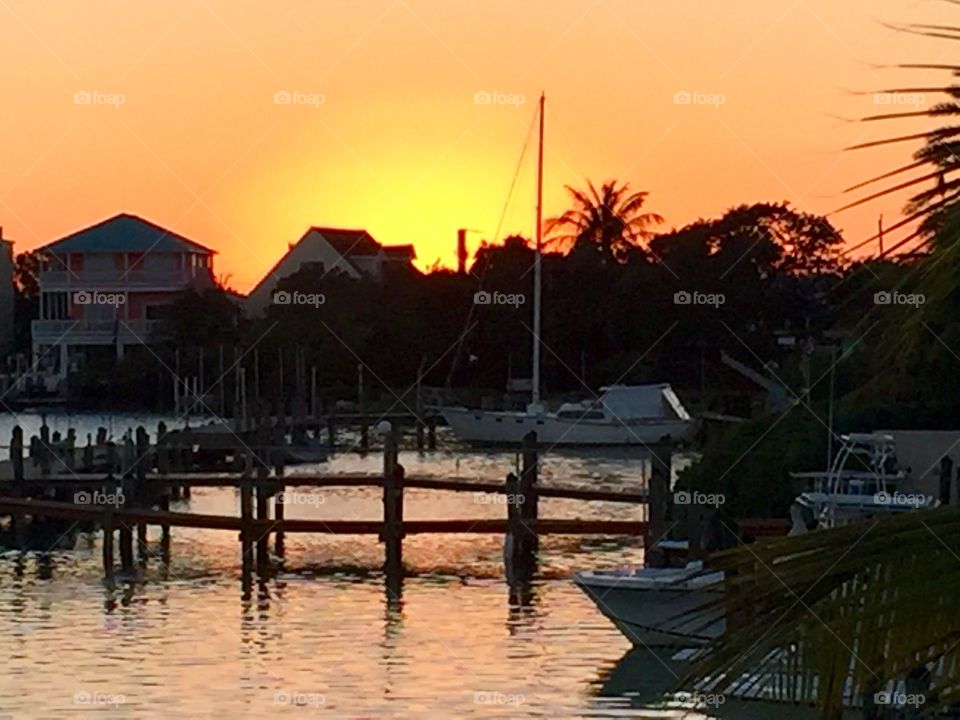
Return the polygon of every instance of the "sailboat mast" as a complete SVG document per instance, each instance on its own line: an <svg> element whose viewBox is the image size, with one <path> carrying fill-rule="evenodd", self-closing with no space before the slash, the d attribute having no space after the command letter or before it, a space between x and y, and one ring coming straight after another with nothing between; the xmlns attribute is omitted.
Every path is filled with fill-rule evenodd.
<svg viewBox="0 0 960 720"><path fill-rule="evenodd" d="M544 115L545 93L542 92L539 105L539 145L538 154L535 244L534 275L533 322L532 387L532 404L536 405L540 404L540 368L541 304L541 262L542 240L542 204L543 170L544 124Z"/></svg>

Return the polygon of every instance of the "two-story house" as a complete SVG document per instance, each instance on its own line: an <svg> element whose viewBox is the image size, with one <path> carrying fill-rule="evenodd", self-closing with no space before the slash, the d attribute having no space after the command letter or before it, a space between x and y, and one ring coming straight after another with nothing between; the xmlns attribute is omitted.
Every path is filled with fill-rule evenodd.
<svg viewBox="0 0 960 720"><path fill-rule="evenodd" d="M413 245L384 246L364 230L345 229L325 227L312 227L294 244L289 245L288 250L248 294L244 305L249 315L261 315L270 304L274 290L280 280L294 274L306 266L318 267L324 272L340 272L352 278L367 277L376 280L382 279L385 271L390 267L411 268L416 255Z"/></svg>
<svg viewBox="0 0 960 720"><path fill-rule="evenodd" d="M32 324L32 347L34 360L44 372L55 377L66 377L68 372L81 366L85 358L94 353L122 358L126 347L145 344L164 305L171 303L185 290L192 288L200 290L215 286L211 263L214 251L176 233L133 215L120 214L39 248L43 260L39 274L40 316Z"/></svg>

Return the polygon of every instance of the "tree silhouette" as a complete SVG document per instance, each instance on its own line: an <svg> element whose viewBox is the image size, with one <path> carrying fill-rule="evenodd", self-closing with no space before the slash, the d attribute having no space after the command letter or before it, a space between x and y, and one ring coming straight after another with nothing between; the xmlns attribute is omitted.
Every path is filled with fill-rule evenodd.
<svg viewBox="0 0 960 720"><path fill-rule="evenodd" d="M623 183L618 186L615 180L603 183L599 190L588 179L586 192L566 185L575 205L560 216L547 220L548 242L577 251L589 248L599 254L602 262L622 262L631 251L639 247L652 236L651 227L663 222L661 215L642 211L648 195L645 191L630 192L629 184Z"/></svg>

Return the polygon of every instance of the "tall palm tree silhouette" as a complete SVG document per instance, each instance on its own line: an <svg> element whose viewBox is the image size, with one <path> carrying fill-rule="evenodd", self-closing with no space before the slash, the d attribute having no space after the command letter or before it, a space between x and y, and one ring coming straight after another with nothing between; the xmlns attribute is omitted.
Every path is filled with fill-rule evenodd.
<svg viewBox="0 0 960 720"><path fill-rule="evenodd" d="M588 179L586 191L566 186L574 202L574 206L562 214L547 221L548 243L579 249L586 247L594 249L606 260L621 261L631 250L639 247L653 235L651 228L664 220L659 214L642 211L648 195L645 191L631 192L628 183L619 184L614 180L603 183L599 190Z"/></svg>

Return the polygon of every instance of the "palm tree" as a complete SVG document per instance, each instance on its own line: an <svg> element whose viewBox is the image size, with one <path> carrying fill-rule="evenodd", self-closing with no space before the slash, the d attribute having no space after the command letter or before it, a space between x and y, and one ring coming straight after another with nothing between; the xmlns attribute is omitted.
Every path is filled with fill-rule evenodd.
<svg viewBox="0 0 960 720"><path fill-rule="evenodd" d="M547 220L548 242L564 245L570 248L590 247L600 254L603 260L622 261L632 249L639 247L652 236L651 227L664 221L657 213L641 212L649 193L643 191L631 192L628 183L619 184L614 180L603 183L599 190L588 180L588 191L582 191L566 185L575 205L558 217Z"/></svg>

